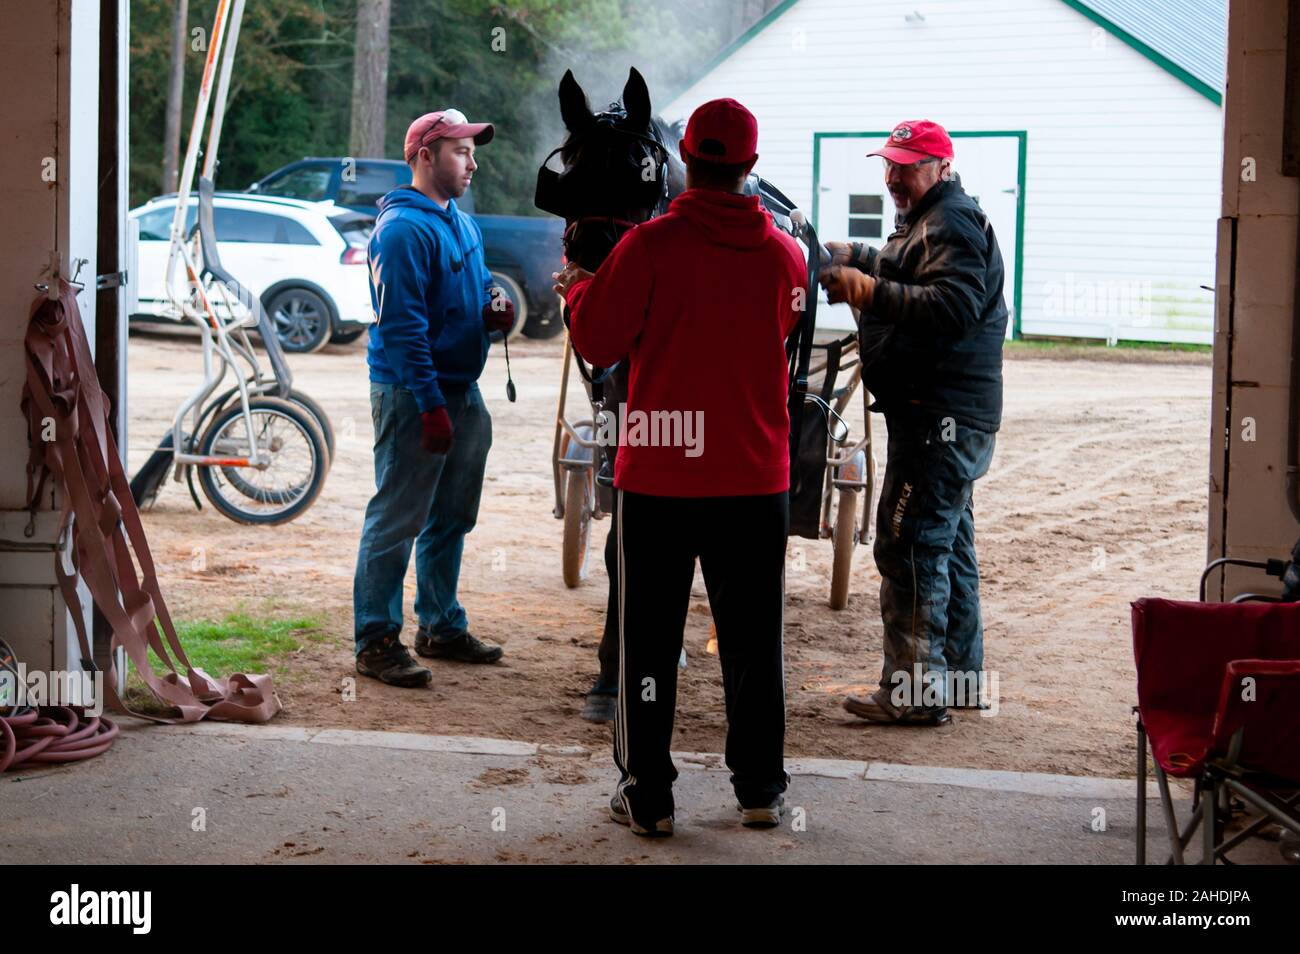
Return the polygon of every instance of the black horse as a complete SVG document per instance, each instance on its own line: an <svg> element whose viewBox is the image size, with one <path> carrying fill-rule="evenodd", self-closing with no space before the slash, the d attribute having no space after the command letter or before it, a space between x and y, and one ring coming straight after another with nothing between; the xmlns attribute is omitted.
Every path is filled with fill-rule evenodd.
<svg viewBox="0 0 1300 954"><path fill-rule="evenodd" d="M620 101L611 103L604 112L592 113L586 95L569 70L565 72L559 87L560 113L569 133L564 143L550 154L539 172L535 204L541 209L563 217L567 223L563 238L565 258L594 273L628 229L666 212L671 200L685 189L685 168L675 149L681 135L652 113L648 89L642 75L632 67ZM609 368L588 368L579 356L578 367L594 404L605 407L612 416L626 399L628 374L626 361ZM598 483L607 488L612 487L614 448L603 448ZM552 170L547 163L559 152L563 171Z"/></svg>
<svg viewBox="0 0 1300 954"><path fill-rule="evenodd" d="M565 218L565 258L594 273L626 230L666 211L671 199L685 190L685 169L676 152L678 134L652 113L648 89L641 73L631 67L620 102L611 103L604 111L593 114L586 95L570 71L566 71L559 85L560 112L568 133L564 143L547 158L559 153L564 168L557 172L544 163L539 175L535 201L538 208Z"/></svg>
<svg viewBox="0 0 1300 954"><path fill-rule="evenodd" d="M564 248L565 258L594 273L627 230L666 211L672 199L685 190L685 168L677 154L678 133L652 113L649 91L642 75L631 67L620 101L593 113L586 95L570 71L566 71L559 85L560 112L568 134L563 144L551 153L539 171L535 205L565 219ZM600 447L597 480L603 509L612 516L604 557L610 583L605 624L599 651L600 674L588 695L583 717L595 722L612 720L618 685L617 576L618 528L612 481L617 447ZM617 412L627 395L628 372L626 360L611 368L587 367L578 355L578 367L593 404L616 421ZM563 170L552 169L548 162L559 152Z"/></svg>
<svg viewBox="0 0 1300 954"><path fill-rule="evenodd" d="M563 144L549 155L539 171L535 206L565 219L564 257L594 273L628 229L666 212L672 199L685 190L685 167L678 154L681 131L653 115L648 88L642 75L632 67L620 99L600 112L592 112L586 95L569 69L559 84L560 111L568 134ZM602 489L602 508L613 515L604 555L610 584L605 625L599 652L601 673L588 695L583 717L597 722L612 720L618 683L617 578L618 529L612 471L618 447L602 447L597 480ZM809 311L788 344L792 373L792 434L798 434L815 318L816 276L814 259L810 256ZM578 366L593 404L612 418L627 398L627 360L609 368L587 367L579 355ZM790 221L794 203L764 180L751 174L744 192L759 195L780 228L799 235L799 225ZM563 168L557 171L548 164L558 152Z"/></svg>

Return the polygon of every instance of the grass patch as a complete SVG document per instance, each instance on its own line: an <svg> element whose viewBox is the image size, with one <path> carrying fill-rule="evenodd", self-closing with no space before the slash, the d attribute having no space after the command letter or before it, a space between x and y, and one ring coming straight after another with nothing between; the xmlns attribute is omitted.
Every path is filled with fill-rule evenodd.
<svg viewBox="0 0 1300 954"><path fill-rule="evenodd" d="M1115 346L1109 346L1102 340L1084 339L1027 338L1013 341L1007 341L1005 345L1007 350L1032 352L1068 349L1088 349L1101 351L1114 350L1172 352L1200 354L1212 354L1212 346L1190 343L1169 343L1120 340Z"/></svg>
<svg viewBox="0 0 1300 954"><path fill-rule="evenodd" d="M281 674L286 671L285 658L303 647L304 642L320 642L327 638L319 618L312 616L271 619L256 618L241 610L228 614L221 620L203 619L177 622L177 636L192 665L216 678L236 672L261 674L271 670ZM127 679L127 699L133 707L154 711L163 711L147 688L139 674L132 666ZM167 671L158 657L150 649L149 660L156 674Z"/></svg>
<svg viewBox="0 0 1300 954"><path fill-rule="evenodd" d="M1134 363L1209 364L1212 356L1212 345L1129 341L1119 341L1115 346L1109 346L1101 339L1029 338L1005 342L1004 349L1008 358L1046 358L1064 360L1095 360Z"/></svg>
<svg viewBox="0 0 1300 954"><path fill-rule="evenodd" d="M192 664L214 675L225 675L233 672L264 673L272 663L282 663L280 658L301 648L303 640L317 643L325 638L319 619L311 616L283 619L257 619L242 611L229 614L221 621L198 620L177 622L177 635ZM150 652L150 660L156 667L162 665Z"/></svg>
<svg viewBox="0 0 1300 954"><path fill-rule="evenodd" d="M1152 342L1126 341L1120 340L1114 347L1124 349L1130 349L1152 351L1166 351L1201 354L1211 354L1213 350L1212 345L1207 345L1192 343L1170 342L1166 343Z"/></svg>

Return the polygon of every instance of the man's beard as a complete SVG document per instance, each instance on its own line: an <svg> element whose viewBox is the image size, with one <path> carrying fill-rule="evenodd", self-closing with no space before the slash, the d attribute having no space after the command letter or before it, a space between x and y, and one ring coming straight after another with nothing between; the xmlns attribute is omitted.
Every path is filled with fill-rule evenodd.
<svg viewBox="0 0 1300 954"><path fill-rule="evenodd" d="M445 194L453 198L458 198L464 195L467 190L468 186L464 181L464 176L457 175L457 176L447 178L439 183Z"/></svg>

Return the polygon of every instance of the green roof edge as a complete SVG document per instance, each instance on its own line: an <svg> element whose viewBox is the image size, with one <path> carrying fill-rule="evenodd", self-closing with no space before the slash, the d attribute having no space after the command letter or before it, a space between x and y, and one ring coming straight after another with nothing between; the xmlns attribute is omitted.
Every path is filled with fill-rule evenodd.
<svg viewBox="0 0 1300 954"><path fill-rule="evenodd" d="M1065 4L1100 26L1116 37L1218 106L1222 106L1222 94L1139 39L1079 0L1062 0Z"/></svg>
<svg viewBox="0 0 1300 954"><path fill-rule="evenodd" d="M747 29L724 47L689 79L668 97L666 102L672 102L704 78L710 72L770 25L795 4L799 0L784 0L756 21Z"/></svg>

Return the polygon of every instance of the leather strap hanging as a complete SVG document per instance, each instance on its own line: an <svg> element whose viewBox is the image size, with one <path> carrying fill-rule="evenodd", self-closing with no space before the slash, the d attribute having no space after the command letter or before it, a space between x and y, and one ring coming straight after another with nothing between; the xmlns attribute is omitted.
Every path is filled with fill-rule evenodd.
<svg viewBox="0 0 1300 954"><path fill-rule="evenodd" d="M72 287L60 279L58 299L39 298L33 309L25 339L27 372L21 405L29 425L28 507L35 518L48 476L53 478L61 498L60 538L71 532L73 569L65 570L61 553L56 561L56 576L77 631L85 668L94 664L77 585L79 576L111 630L109 671L104 685L112 708L158 722L190 722L208 718L250 722L268 722L281 708L269 675L236 674L217 680L191 665L181 646L160 589L143 528L109 426L109 406L100 387ZM117 694L113 652L121 645L152 693L177 714L164 716L132 710ZM159 678L148 658L150 648L168 671Z"/></svg>
<svg viewBox="0 0 1300 954"><path fill-rule="evenodd" d="M801 489L803 472L797 466L801 438L803 413L807 395L811 361L811 353L816 332L816 314L819 291L820 259L820 243L811 223L805 223L803 236L808 248L807 271L807 284L804 310L794 332L787 340L789 367L788 394L788 412L790 423L789 456L790 464L790 494L793 498Z"/></svg>

